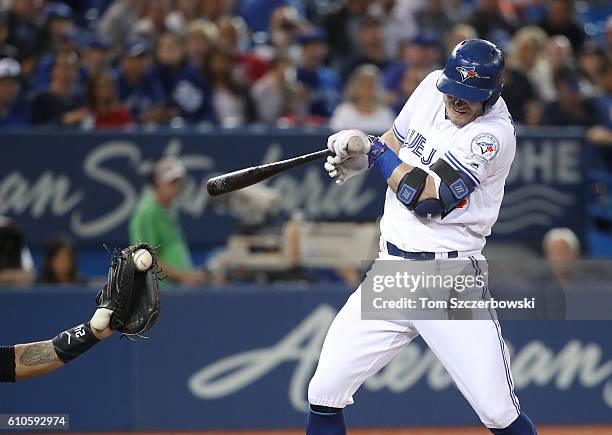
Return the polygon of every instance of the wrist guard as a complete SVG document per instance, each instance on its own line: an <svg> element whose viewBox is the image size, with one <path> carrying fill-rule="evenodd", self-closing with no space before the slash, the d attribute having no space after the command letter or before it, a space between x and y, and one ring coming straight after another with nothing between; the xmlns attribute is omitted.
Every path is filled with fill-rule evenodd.
<svg viewBox="0 0 612 435"><path fill-rule="evenodd" d="M376 167L382 175L385 181L389 179L393 172L402 162L394 151L388 152L388 146L379 138L370 135L368 137L371 143L371 147L368 153L368 168Z"/></svg>
<svg viewBox="0 0 612 435"><path fill-rule="evenodd" d="M60 360L66 363L72 360L88 350L98 342L99 340L94 334L90 327L89 322L88 322L60 333L52 340L55 350Z"/></svg>

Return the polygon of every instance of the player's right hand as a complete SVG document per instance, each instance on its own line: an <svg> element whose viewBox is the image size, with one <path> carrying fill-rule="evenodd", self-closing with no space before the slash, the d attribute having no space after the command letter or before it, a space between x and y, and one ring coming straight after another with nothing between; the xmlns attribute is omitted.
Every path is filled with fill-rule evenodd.
<svg viewBox="0 0 612 435"><path fill-rule="evenodd" d="M371 147L371 144L367 134L361 131L354 129L350 129L348 130L342 130L332 135L328 138L327 145L328 149L337 157L339 157L344 160L351 156L363 155L367 155Z"/></svg>
<svg viewBox="0 0 612 435"><path fill-rule="evenodd" d="M324 167L330 177L335 178L337 184L341 185L352 177L368 169L368 156L364 153L359 155L355 155L348 158L343 158L339 156L328 156Z"/></svg>

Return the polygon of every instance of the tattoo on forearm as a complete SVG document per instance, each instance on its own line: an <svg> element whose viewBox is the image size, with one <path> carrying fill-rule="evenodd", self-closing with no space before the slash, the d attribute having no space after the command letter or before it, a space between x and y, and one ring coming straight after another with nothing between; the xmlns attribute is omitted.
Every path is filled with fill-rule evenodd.
<svg viewBox="0 0 612 435"><path fill-rule="evenodd" d="M20 358L20 363L26 366L34 366L47 364L59 360L51 341L34 343L27 346Z"/></svg>

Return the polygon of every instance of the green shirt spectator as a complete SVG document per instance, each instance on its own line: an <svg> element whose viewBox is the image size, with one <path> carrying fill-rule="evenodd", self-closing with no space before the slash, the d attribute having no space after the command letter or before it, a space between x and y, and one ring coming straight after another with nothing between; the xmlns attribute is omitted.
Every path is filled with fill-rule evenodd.
<svg viewBox="0 0 612 435"><path fill-rule="evenodd" d="M181 271L187 271L193 268L187 244L181 230L176 209L166 209L157 202L153 194L146 196L137 208L130 222L130 243L134 244L144 241L155 247L159 255L167 265Z"/></svg>
<svg viewBox="0 0 612 435"><path fill-rule="evenodd" d="M166 286L167 283L191 286L204 283L204 273L200 270L194 269L187 243L184 237L178 218L178 212L174 205L175 200L180 194L186 172L184 164L177 157L169 156L161 159L154 167L152 176L153 184L153 192L145 196L134 212L129 225L130 243L146 242L155 248L158 253L158 259L164 274L168 276L167 280L162 281Z"/></svg>

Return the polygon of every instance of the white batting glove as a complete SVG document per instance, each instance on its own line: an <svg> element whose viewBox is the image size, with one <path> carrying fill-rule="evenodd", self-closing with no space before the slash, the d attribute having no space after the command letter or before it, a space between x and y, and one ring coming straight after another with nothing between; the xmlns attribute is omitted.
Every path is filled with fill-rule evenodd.
<svg viewBox="0 0 612 435"><path fill-rule="evenodd" d="M368 156L365 154L358 154L344 159L339 156L328 156L324 167L330 177L335 178L337 184L342 185L349 179L358 174L367 170L368 168Z"/></svg>
<svg viewBox="0 0 612 435"><path fill-rule="evenodd" d="M343 130L330 136L327 142L328 149L337 157L340 157L343 161L350 156L363 155L367 155L371 147L370 141L366 133L354 129Z"/></svg>

